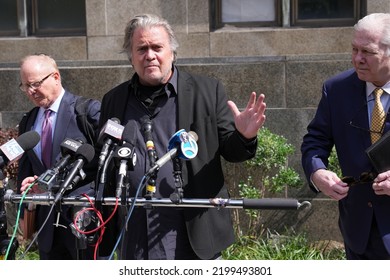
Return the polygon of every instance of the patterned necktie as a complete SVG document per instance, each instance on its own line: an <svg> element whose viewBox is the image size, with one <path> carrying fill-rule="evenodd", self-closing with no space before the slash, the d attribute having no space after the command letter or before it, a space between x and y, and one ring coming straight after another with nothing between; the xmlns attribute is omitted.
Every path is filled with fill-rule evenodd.
<svg viewBox="0 0 390 280"><path fill-rule="evenodd" d="M46 109L44 113L44 120L42 124L41 145L41 155L42 161L44 165L47 169L51 167L52 145L52 123L50 117L52 111L50 109Z"/></svg>
<svg viewBox="0 0 390 280"><path fill-rule="evenodd" d="M375 102L371 117L371 140L372 144L379 140L382 134L384 121L385 119L385 114L380 98L383 93L383 89L379 88L376 88L373 93L375 97Z"/></svg>

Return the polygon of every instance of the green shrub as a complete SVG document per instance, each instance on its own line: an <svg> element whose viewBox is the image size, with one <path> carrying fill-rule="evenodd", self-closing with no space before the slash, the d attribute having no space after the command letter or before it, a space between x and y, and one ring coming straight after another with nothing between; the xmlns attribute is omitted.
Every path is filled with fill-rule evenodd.
<svg viewBox="0 0 390 280"><path fill-rule="evenodd" d="M258 145L255 157L245 163L247 168L248 176L245 180L241 180L238 186L239 196L251 199L258 198L265 198L269 193L271 195L280 193L288 187L296 188L302 185L302 180L297 172L288 166L288 157L294 153L294 146L288 143L285 137L273 133L268 129L264 127L258 132ZM253 238L260 237L265 230L261 221L261 211L254 209L245 209L246 218L237 218L240 214L236 209L234 215L236 217L236 232L237 236L245 234ZM246 225L241 226L243 221L247 221ZM258 182L257 186L254 182Z"/></svg>

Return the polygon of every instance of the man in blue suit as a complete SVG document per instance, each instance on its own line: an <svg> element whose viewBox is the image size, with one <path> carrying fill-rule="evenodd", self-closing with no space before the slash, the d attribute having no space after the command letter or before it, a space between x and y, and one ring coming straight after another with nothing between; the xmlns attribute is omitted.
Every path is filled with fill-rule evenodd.
<svg viewBox="0 0 390 280"><path fill-rule="evenodd" d="M389 111L390 103L390 14L377 13L366 16L355 25L352 43L352 62L354 69L343 72L331 78L323 84L322 95L315 117L308 126L308 133L304 136L301 148L303 168L312 189L338 201L339 205L339 225L344 241L347 259L390 259L390 171L384 172L367 180L361 173L375 171L365 151L372 144L371 135L371 115L374 105L373 91L377 88L381 88L384 92L380 98L385 112ZM327 169L329 156L333 146L335 146L343 176L353 176L360 184L352 184L343 181L333 172ZM381 135L390 129L390 121L388 113L381 130L374 132Z"/></svg>
<svg viewBox="0 0 390 280"><path fill-rule="evenodd" d="M77 124L75 106L76 101L79 97L65 90L62 86L60 72L54 59L47 55L41 54L37 55L30 55L22 59L20 65L20 75L21 81L20 88L35 106L32 110L24 116L19 125L19 134L35 129L42 137L42 124L44 120L44 112L47 108L51 110L50 120L52 124L52 145L51 157L45 165L42 160L41 142L33 149L24 154L19 162L18 183L21 192L34 180L34 175L39 175L51 167L61 156L61 144L65 138L78 139L86 143L87 138ZM79 259L81 251L76 246L76 239L69 226L70 222L71 209L63 206L61 214L52 212L45 226L38 236L38 244L40 259ZM90 100L86 111L88 116L89 122L97 128L100 115L100 101ZM39 206L37 208L37 217L36 230L41 227L49 213L49 206ZM82 251L82 258L92 258L91 250ZM81 183L85 184L89 180L94 180L92 176Z"/></svg>

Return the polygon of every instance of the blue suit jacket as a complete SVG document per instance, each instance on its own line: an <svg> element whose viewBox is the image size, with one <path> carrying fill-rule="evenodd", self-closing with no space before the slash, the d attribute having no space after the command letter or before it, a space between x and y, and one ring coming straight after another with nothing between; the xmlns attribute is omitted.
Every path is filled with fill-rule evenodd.
<svg viewBox="0 0 390 280"><path fill-rule="evenodd" d="M78 97L65 90L65 93L59 107L53 139L52 166L55 162L55 161L61 158L61 153L60 146L65 138L80 139L87 143L86 138L80 130L77 124L75 110L74 111L75 102ZM22 157L19 162L18 181L18 188L23 179L29 176L38 175L42 174L46 170L36 154L33 150L28 150ZM38 237L39 249L47 252L51 249L53 238L53 225L55 215L52 213L46 225ZM34 107L31 111L24 116L19 125L19 135L31 129L36 119L39 107ZM100 115L100 101L93 100L89 103L88 110L88 115L97 128ZM48 214L49 207L43 206L38 206L37 217L37 229L42 225ZM69 235L73 238L63 237L64 242L69 242L71 246L75 246L75 240L71 233Z"/></svg>
<svg viewBox="0 0 390 280"><path fill-rule="evenodd" d="M318 169L327 167L329 155L333 146L335 146L343 176L353 176L358 179L362 172L371 171L373 168L365 151L371 144L369 129L368 110L367 104L365 82L360 80L355 71L351 69L335 76L326 81L323 86L323 93L315 116L308 128L308 133L304 136L301 148L303 168L309 182L311 174ZM372 219L376 218L379 229L388 251L390 252L390 196L377 196L372 189L372 184L362 184L350 187L347 197L339 201L339 224L345 243L356 253L363 253L368 241ZM390 122L389 115L387 115L384 133L390 129Z"/></svg>

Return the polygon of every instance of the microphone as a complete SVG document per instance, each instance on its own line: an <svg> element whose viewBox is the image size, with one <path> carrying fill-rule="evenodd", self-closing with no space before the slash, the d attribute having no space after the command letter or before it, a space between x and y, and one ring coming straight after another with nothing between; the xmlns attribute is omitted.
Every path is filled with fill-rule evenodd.
<svg viewBox="0 0 390 280"><path fill-rule="evenodd" d="M150 168L146 175L150 176L152 174L157 171L165 164L170 160L176 157L187 160L194 158L198 152L198 147L196 141L198 140L198 136L195 132L191 131L187 133L184 129L178 131L170 138L168 148L168 152L159 159L152 168Z"/></svg>
<svg viewBox="0 0 390 280"><path fill-rule="evenodd" d="M71 138L65 138L65 140L61 143L60 147L62 158L60 161L55 164L54 168L58 169L59 170L63 169L67 164L70 159L77 153L78 149L82 146L83 142L79 140L69 139Z"/></svg>
<svg viewBox="0 0 390 280"><path fill-rule="evenodd" d="M110 118L106 123L101 130L97 141L98 144L102 145L101 153L100 154L98 164L98 169L99 171L104 164L104 163L108 154L113 141L117 142L121 140L124 128L120 123L120 120L116 118Z"/></svg>
<svg viewBox="0 0 390 280"><path fill-rule="evenodd" d="M37 145L40 140L40 135L35 131L29 131L22 134L18 137L16 139L12 139L4 144L0 146L0 168L3 168L4 166L16 161L22 156L24 152L33 148Z"/></svg>
<svg viewBox="0 0 390 280"><path fill-rule="evenodd" d="M53 168L47 170L39 176L37 180L38 182L38 187L41 192L51 191L56 182L57 176L68 164L71 159L77 154L79 149L83 143L77 140L74 140L69 138L65 138L63 142L61 143L60 148L62 157L61 160L56 163Z"/></svg>
<svg viewBox="0 0 390 280"><path fill-rule="evenodd" d="M132 170L136 163L137 158L135 151L135 147L137 135L137 124L135 120L130 120L124 128L123 133L123 141L122 145L117 147L114 156L115 160L120 162L119 165L118 177L116 191L116 197L120 197L122 193L122 188L124 185L124 180L126 177L129 164Z"/></svg>
<svg viewBox="0 0 390 280"><path fill-rule="evenodd" d="M153 140L152 133L152 122L147 116L143 121L142 128L144 135L145 142L151 167L154 165L157 157L155 147Z"/></svg>
<svg viewBox="0 0 390 280"><path fill-rule="evenodd" d="M152 122L150 118L146 116L143 120L142 128L144 135L145 143L148 155L149 163L151 169L154 166L157 159L157 155L152 135ZM145 197L149 199L153 198L152 197L156 191L156 179L157 175L152 173L151 173L146 186L146 193Z"/></svg>
<svg viewBox="0 0 390 280"><path fill-rule="evenodd" d="M121 140L124 128L120 123L120 120L116 118L110 118L106 123L101 130L98 138L97 143L100 144L104 143L101 150L99 157L97 170L98 178L95 188L96 194L96 207L101 208L102 204L103 194L105 186L106 180L107 180L106 175L108 166L112 158L114 150L113 145L115 140L115 144Z"/></svg>
<svg viewBox="0 0 390 280"><path fill-rule="evenodd" d="M79 175L82 171L82 167L87 163L91 162L94 157L95 153L94 147L91 145L87 143L85 143L80 146L77 150L75 157L76 159L72 165L72 168L68 173L66 177L60 187L60 191L58 192L54 202L56 203L61 197L63 193L67 190L69 186L72 186L72 182L74 182L76 176L80 176L82 179L83 175ZM77 181L79 180L78 178Z"/></svg>

